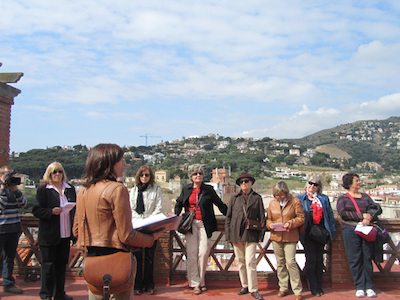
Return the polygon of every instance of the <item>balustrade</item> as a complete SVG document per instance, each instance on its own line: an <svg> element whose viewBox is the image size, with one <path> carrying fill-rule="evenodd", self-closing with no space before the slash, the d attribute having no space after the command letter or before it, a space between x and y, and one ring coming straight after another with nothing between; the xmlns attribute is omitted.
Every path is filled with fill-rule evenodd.
<svg viewBox="0 0 400 300"><path fill-rule="evenodd" d="M185 256L186 250L184 236L174 231L161 235L157 249L155 267L156 271L155 278L161 281L168 281L173 278L181 278L186 276ZM38 220L30 214L21 215L21 220L23 231L18 247L15 272L21 275L29 276L39 271L41 263L40 254L37 238ZM213 241L210 253L210 262L207 272L207 277L211 277L217 280L226 280L238 278L233 249L229 242L224 241L224 217L218 215L218 231L213 234L212 241ZM374 277L383 280L400 280L400 220L392 220L383 219L383 224L391 236L389 243L385 245L384 254L385 261L381 264L374 264ZM352 280L348 269L340 227L337 222L338 235L336 239L325 247L324 272L324 279L330 281L333 285L351 282ZM269 232L267 232L263 243L259 243L257 251L258 276L267 280L276 277L275 258L273 254L272 244L269 238ZM83 259L82 253L73 245L71 249L70 260L68 266L68 273L72 275L81 275ZM300 270L304 271L304 252L299 242L296 257Z"/></svg>

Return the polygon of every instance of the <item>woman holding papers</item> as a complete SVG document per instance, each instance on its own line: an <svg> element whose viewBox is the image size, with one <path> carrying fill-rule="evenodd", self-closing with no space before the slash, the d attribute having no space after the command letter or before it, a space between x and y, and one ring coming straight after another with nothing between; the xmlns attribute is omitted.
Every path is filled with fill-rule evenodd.
<svg viewBox="0 0 400 300"><path fill-rule="evenodd" d="M362 298L366 296L371 297L377 297L373 289L373 280L372 282L373 268L372 263L374 243L367 241L355 232L356 225L361 222L365 225L369 225L372 220L378 215L382 213L380 206L374 202L368 195L359 191L361 187L361 182L359 176L354 173L349 173L344 175L342 179L344 188L348 190L349 192L339 197L337 203L337 211L341 218L341 223L343 238L350 270L354 281L356 292L356 297Z"/></svg>
<svg viewBox="0 0 400 300"><path fill-rule="evenodd" d="M305 231L300 234L300 240L305 250L306 262L306 272L308 285L311 292L314 296L322 296L324 293L322 289L323 263L323 252L325 245L311 238L309 234L311 226L318 226L324 228L328 231L330 239L335 238L336 234L335 220L328 196L322 194L322 184L320 176L311 174L306 185L305 193L295 196L301 200L301 201L305 215Z"/></svg>
<svg viewBox="0 0 400 300"><path fill-rule="evenodd" d="M197 295L207 290L205 286L205 274L210 250L212 233L217 230L217 222L215 217L213 204L215 204L224 215L226 215L227 207L218 196L212 186L204 184L203 180L204 172L201 164L195 164L188 167L189 178L192 180L192 183L184 186L180 195L176 200L175 213L177 215L181 214L183 207L186 213L195 209L195 215L192 227L192 231L185 234L186 242L188 275L189 287L193 288L193 293Z"/></svg>
<svg viewBox="0 0 400 300"><path fill-rule="evenodd" d="M289 290L289 276L291 287L297 300L302 300L302 286L299 269L295 259L297 241L299 241L299 228L305 223L305 216L303 211L303 207L299 199L292 196L287 185L284 181L279 181L274 186L272 191L274 198L269 205L267 213L267 227L271 232L270 240L272 241L274 252L277 262L277 272L279 287L278 297L283 297L287 295Z"/></svg>
<svg viewBox="0 0 400 300"><path fill-rule="evenodd" d="M143 219L149 218L161 213L162 204L161 191L160 187L154 183L155 178L154 173L150 167L146 165L139 167L135 178L136 186L130 191L130 201L132 213L132 223L135 228L135 221L140 221ZM137 260L137 270L134 288L134 294L139 295L143 292L143 288L148 294L154 294L155 292L153 274L154 262L154 258L157 242L156 240L151 247L143 248L139 251L134 253ZM144 267L143 264L143 252L144 254Z"/></svg>
<svg viewBox="0 0 400 300"><path fill-rule="evenodd" d="M76 201L76 195L75 188L66 182L66 175L62 165L58 162L53 162L47 168L43 177L44 184L38 188L36 197L32 211L35 217L39 218L39 233L38 240L40 248L42 261L41 268L41 288L39 292L40 298L48 300L53 298L56 300L69 300L73 298L64 292L66 266L69 260L70 243L72 236L72 228L75 209L69 209Z"/></svg>
<svg viewBox="0 0 400 300"><path fill-rule="evenodd" d="M87 257L104 256L120 252L134 252L138 250L138 247L151 247L160 234L145 234L133 229L132 224L132 217L129 199L129 193L126 187L116 179L123 177L124 168L126 163L123 157L124 153L123 149L115 144L99 144L90 150L86 161L83 188L79 191L76 212L76 216L74 222L74 235L78 237L77 245L78 249L87 248ZM129 300L133 299L133 288L125 292L122 292L111 295L111 299L120 300ZM103 294L95 294L89 289L89 300L103 300ZM131 261L133 279L136 272L136 259L132 254Z"/></svg>

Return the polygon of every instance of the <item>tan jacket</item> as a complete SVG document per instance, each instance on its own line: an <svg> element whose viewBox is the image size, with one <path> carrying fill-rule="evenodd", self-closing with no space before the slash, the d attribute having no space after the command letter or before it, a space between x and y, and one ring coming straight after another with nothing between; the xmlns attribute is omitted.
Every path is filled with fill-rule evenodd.
<svg viewBox="0 0 400 300"><path fill-rule="evenodd" d="M80 190L77 199L76 210L73 231L74 235L78 238L77 243L77 247L81 249L84 247L84 236L86 241L86 246L104 247L115 248L124 250L133 251L141 247L151 247L154 242L153 235L140 233L132 228L132 223L131 210L129 200L129 194L127 188L121 183L113 181L101 181L87 189L83 188ZM85 203L87 223L84 228L84 219L85 209L83 205L83 199Z"/></svg>
<svg viewBox="0 0 400 300"><path fill-rule="evenodd" d="M274 199L270 202L269 207L267 213L267 227L271 232L270 238L272 241L283 242L295 242L299 241L299 229L305 222L305 216L301 202L299 199L289 195L289 199L281 210L280 204L278 200ZM285 231L273 231L270 227L272 223L281 223L285 224L287 221L290 225L289 229Z"/></svg>

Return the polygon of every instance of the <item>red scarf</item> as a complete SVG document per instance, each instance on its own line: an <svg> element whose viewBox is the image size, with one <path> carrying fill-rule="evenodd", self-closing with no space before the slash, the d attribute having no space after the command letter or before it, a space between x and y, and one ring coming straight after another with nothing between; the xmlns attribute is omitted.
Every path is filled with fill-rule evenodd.
<svg viewBox="0 0 400 300"><path fill-rule="evenodd" d="M306 188L306 192L308 199L312 201L311 207L313 210L313 222L314 224L318 224L320 223L323 216L323 210L322 205L320 201L317 196L317 193L311 194Z"/></svg>

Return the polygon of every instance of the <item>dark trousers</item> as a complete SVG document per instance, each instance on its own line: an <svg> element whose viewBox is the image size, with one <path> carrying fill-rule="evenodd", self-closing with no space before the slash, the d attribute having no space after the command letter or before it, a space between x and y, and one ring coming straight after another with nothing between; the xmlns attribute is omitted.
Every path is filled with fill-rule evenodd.
<svg viewBox="0 0 400 300"><path fill-rule="evenodd" d="M63 298L65 291L64 292L65 281L66 265L68 264L70 247L70 238L65 238L61 239L59 244L55 246L40 246L41 256L42 260L41 273L41 287L39 295L42 299L48 297Z"/></svg>
<svg viewBox="0 0 400 300"><path fill-rule="evenodd" d="M347 257L351 273L354 281L355 289L360 290L373 289L373 283L372 279L373 271L372 261L373 247L373 242L368 242L357 234L355 233L354 228L344 228L342 231Z"/></svg>
<svg viewBox="0 0 400 300"><path fill-rule="evenodd" d="M305 238L304 248L305 252L306 262L305 266L308 286L310 291L318 291L322 289L323 264L323 255L324 245L313 240L306 235Z"/></svg>
<svg viewBox="0 0 400 300"><path fill-rule="evenodd" d="M156 240L151 248L142 248L141 251L135 252L134 254L137 260L137 271L135 281L134 289L142 291L144 287L145 290L154 289L154 280L153 276L154 264L154 257L157 244ZM144 253L144 257L143 256ZM144 258L144 262L143 261Z"/></svg>
<svg viewBox="0 0 400 300"><path fill-rule="evenodd" d="M17 248L20 235L20 232L13 233L8 233L0 234L0 251L2 251L3 257L3 267L2 271L3 283L3 288L9 288L15 284L15 280L12 275L14 266L14 260L16 253Z"/></svg>

